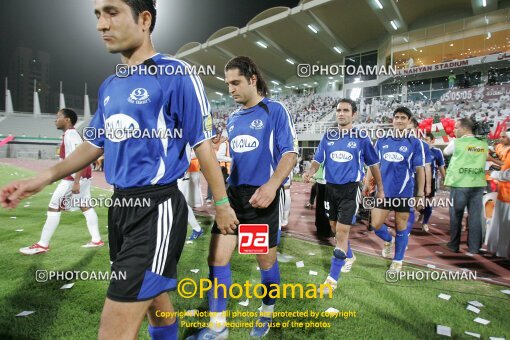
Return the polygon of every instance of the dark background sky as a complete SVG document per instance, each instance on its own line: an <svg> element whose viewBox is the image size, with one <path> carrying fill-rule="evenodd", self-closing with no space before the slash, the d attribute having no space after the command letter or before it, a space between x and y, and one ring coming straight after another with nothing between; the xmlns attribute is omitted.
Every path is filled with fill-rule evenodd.
<svg viewBox="0 0 510 340"><path fill-rule="evenodd" d="M4 89L3 80L8 74L10 60L17 46L21 45L49 53L51 58L50 69L51 88L57 92L59 79L64 81L64 93L82 94L85 81L89 84L89 96L96 97L98 87L109 74L113 73L114 67L120 60L120 55L112 55L107 52L96 28L96 18L93 13L93 0L2 0L0 15L0 70L2 93ZM266 9L276 6L296 7L299 0L159 0L157 22L152 38L157 51L173 54L184 44L194 41L202 43L213 33L222 27L229 26L243 27L256 15Z"/></svg>

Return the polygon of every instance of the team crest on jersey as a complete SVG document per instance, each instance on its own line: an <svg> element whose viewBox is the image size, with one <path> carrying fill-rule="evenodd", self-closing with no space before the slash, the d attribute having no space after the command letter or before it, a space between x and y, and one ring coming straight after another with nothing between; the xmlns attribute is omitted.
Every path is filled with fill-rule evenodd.
<svg viewBox="0 0 510 340"><path fill-rule="evenodd" d="M108 103L110 99L110 96L107 96L104 100L103 104L105 107Z"/></svg>
<svg viewBox="0 0 510 340"><path fill-rule="evenodd" d="M258 119L254 120L253 120L250 125L250 128L255 129L262 129L264 126L264 124L262 120Z"/></svg>
<svg viewBox="0 0 510 340"><path fill-rule="evenodd" d="M150 102L149 95L148 91L146 89L142 88L135 88L137 89L133 90L128 99L128 102L139 105L148 103Z"/></svg>
<svg viewBox="0 0 510 340"><path fill-rule="evenodd" d="M406 146L401 146L399 149L399 151L403 152L407 152L407 150L408 150Z"/></svg>
<svg viewBox="0 0 510 340"><path fill-rule="evenodd" d="M357 146L356 142L349 142L347 146L347 147L352 148L356 148Z"/></svg>

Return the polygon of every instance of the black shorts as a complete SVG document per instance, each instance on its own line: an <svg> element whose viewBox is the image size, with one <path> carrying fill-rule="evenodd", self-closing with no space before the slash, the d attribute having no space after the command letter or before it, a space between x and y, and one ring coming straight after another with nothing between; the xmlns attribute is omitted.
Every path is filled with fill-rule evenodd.
<svg viewBox="0 0 510 340"><path fill-rule="evenodd" d="M280 225L281 217L285 200L284 195L284 191L281 187L277 190L274 201L266 208L262 209L252 207L249 201L252 196L258 188L258 187L246 185L235 186L237 187L228 186L227 193L230 204L235 213L237 218L241 224L269 224L269 248L275 247L279 244L280 234ZM211 232L215 234L222 234L214 222ZM238 232L236 228L235 232L236 236Z"/></svg>
<svg viewBox="0 0 510 340"><path fill-rule="evenodd" d="M336 221L339 223L347 225L351 225L355 224L358 207L361 197L361 190L358 182L349 182L351 183L339 184L334 184L326 183L325 200L324 202L326 214L330 221Z"/></svg>
<svg viewBox="0 0 510 340"><path fill-rule="evenodd" d="M374 208L393 211L401 213L410 213L410 208L414 206L414 198L392 198L386 197L382 200L375 198L375 204Z"/></svg>
<svg viewBox="0 0 510 340"><path fill-rule="evenodd" d="M187 229L187 205L183 195L178 189L176 184L159 186L150 186L128 189L116 189L112 198L126 201L137 206L121 207L110 206L108 214L108 227L111 267L111 271L118 273L116 280L111 279L107 294L110 299L123 302L140 301L151 299L166 291L175 290L177 282L176 276L177 272L176 267L185 242ZM120 276L125 272L125 280Z"/></svg>

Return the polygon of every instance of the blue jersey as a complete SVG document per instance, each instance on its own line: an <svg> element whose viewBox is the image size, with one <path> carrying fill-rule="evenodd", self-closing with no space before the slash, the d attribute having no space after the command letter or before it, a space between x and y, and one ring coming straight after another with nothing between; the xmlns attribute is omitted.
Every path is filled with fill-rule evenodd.
<svg viewBox="0 0 510 340"><path fill-rule="evenodd" d="M432 160L432 153L431 153L429 145L424 141L422 140L419 141L421 142L424 152L424 163L427 164L431 164ZM413 179L416 172L416 167L413 166Z"/></svg>
<svg viewBox="0 0 510 340"><path fill-rule="evenodd" d="M297 152L295 146L296 135L291 118L286 108L280 103L264 97L260 103L248 109L240 109L232 113L228 120L227 125L231 158L231 172L227 182L233 186L245 185L260 186L268 182L275 170L283 154L290 152Z"/></svg>
<svg viewBox="0 0 510 340"><path fill-rule="evenodd" d="M104 171L107 182L119 188L127 188L151 185L162 185L176 182L186 171L189 165L189 149L212 137L212 119L209 106L201 80L195 74L181 74L171 75L158 74L154 75L132 74L126 77L111 76L103 82L99 90L98 99L98 108L84 136L94 147L104 148L105 164ZM145 65L157 65L157 67L171 67L177 69L189 66L185 62L158 54L144 62ZM121 134L122 131L128 131L132 134Z"/></svg>
<svg viewBox="0 0 510 340"><path fill-rule="evenodd" d="M379 155L381 162L381 172L385 194L386 197L413 197L414 181L413 174L416 167L424 167L425 163L425 154L423 146L419 139L414 137L404 138L399 138L388 137L381 138L375 143L375 148Z"/></svg>
<svg viewBox="0 0 510 340"><path fill-rule="evenodd" d="M425 158L424 163L427 164L431 164L432 162L432 154L429 146L425 141L421 140L420 141L422 144L424 150Z"/></svg>
<svg viewBox="0 0 510 340"><path fill-rule="evenodd" d="M437 174L439 167L444 166L445 164L444 157L442 151L438 148L434 147L430 148L430 149L432 157L431 168L432 174L432 178L437 178Z"/></svg>
<svg viewBox="0 0 510 340"><path fill-rule="evenodd" d="M324 165L325 179L327 183L336 184L343 184L353 182L358 182L362 180L364 176L364 164L372 166L380 162L378 155L371 143L370 139L367 137L362 138L353 136L347 136L334 141L328 138L329 133L324 135L315 153L314 160ZM356 135L354 132L352 135Z"/></svg>

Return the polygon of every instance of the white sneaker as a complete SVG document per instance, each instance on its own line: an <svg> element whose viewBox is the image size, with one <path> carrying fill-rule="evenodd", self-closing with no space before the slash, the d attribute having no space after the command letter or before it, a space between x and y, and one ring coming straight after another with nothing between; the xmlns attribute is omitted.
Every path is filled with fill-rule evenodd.
<svg viewBox="0 0 510 340"><path fill-rule="evenodd" d="M351 271L353 263L356 261L356 257L353 253L353 255L351 258L347 258L346 257L345 262L341 269L341 272L346 273Z"/></svg>
<svg viewBox="0 0 510 340"><path fill-rule="evenodd" d="M422 231L425 232L429 232L429 225L427 224L423 224L422 227Z"/></svg>
<svg viewBox="0 0 510 340"><path fill-rule="evenodd" d="M48 251L49 251L49 246L47 247L43 247L37 243L33 245L28 247L21 248L20 247L19 252L26 255L32 255L44 253Z"/></svg>
<svg viewBox="0 0 510 340"><path fill-rule="evenodd" d="M97 242L95 242L91 241L86 244L81 246L81 247L85 248L89 248L100 247L104 246L104 242L101 240Z"/></svg>
<svg viewBox="0 0 510 340"><path fill-rule="evenodd" d="M389 242L384 242L384 246L382 252L382 257L386 258L390 258L391 256L392 251L392 247L394 243L394 238L391 238L393 239Z"/></svg>
<svg viewBox="0 0 510 340"><path fill-rule="evenodd" d="M388 270L388 271L392 271L399 272L402 270L403 265L402 261L392 261L392 262Z"/></svg>
<svg viewBox="0 0 510 340"><path fill-rule="evenodd" d="M329 276L328 276L324 283L320 286L319 285L318 292L319 294L328 295L330 294L330 288L331 290L331 294L337 287L337 281L336 281L332 278Z"/></svg>

